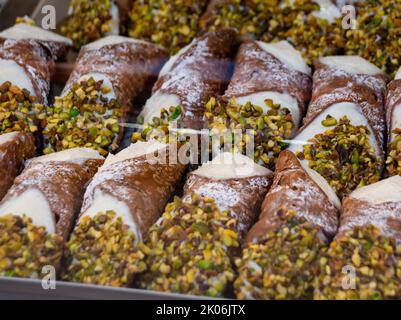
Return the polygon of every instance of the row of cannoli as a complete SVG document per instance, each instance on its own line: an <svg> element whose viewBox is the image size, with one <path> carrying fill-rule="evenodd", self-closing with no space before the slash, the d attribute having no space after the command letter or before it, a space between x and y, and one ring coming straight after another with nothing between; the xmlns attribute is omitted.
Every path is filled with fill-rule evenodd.
<svg viewBox="0 0 401 320"><path fill-rule="evenodd" d="M398 23L400 12L398 4L388 0L373 1L315 0L217 0L179 3L169 0L142 0L124 1L102 0L93 1L73 0L69 15L62 29L63 33L73 40L76 48L110 34L128 34L133 37L151 41L162 45L175 53L192 41L197 35L207 31L215 31L222 28L235 28L244 39L255 39L269 42L274 41L287 40L302 52L308 63L312 63L315 58L338 54L361 55L388 73L393 75L400 65L398 59L400 48L398 41ZM175 14L165 14L172 11Z"/></svg>
<svg viewBox="0 0 401 320"><path fill-rule="evenodd" d="M291 298L392 298L400 296L399 250L396 246L400 237L400 179L398 175L356 190L344 199L342 204L329 184L320 174L304 164L291 151L282 151L277 162L275 174L243 155L224 153L187 175L182 197L167 205L169 200L180 187L187 166L171 161L171 145L154 141L138 142L114 156L110 154L103 164L103 158L95 150L78 148L51 154L30 160L0 203L1 274L8 276L40 277L41 266L51 264L60 270L62 280L116 286L135 286L153 290L220 297L230 295L230 288L233 283L236 298L280 299ZM356 274L356 289L349 291L341 287L342 266L354 267ZM65 263L59 264L63 255Z"/></svg>
<svg viewBox="0 0 401 320"><path fill-rule="evenodd" d="M324 179L316 172L306 167L290 151L284 151L280 156L272 187L264 200L259 220L250 231L241 257L236 260L238 275L234 285L237 298L244 299L395 299L400 298L401 291L400 246L400 176L395 176L361 188L353 192L341 203Z"/></svg>

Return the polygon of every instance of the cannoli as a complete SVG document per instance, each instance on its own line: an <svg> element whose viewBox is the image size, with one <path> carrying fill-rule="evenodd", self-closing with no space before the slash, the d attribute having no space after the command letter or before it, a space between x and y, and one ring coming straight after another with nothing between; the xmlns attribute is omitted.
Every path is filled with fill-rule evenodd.
<svg viewBox="0 0 401 320"><path fill-rule="evenodd" d="M264 235L275 231L279 226L279 218L276 214L281 210L296 212L297 217L301 218L321 229L321 238L328 243L337 233L339 213L341 209L341 203L333 190L322 176L299 161L293 153L289 151L283 151L278 158L273 184L263 202L258 222L253 226L247 235L246 241L255 243L262 239Z"/></svg>
<svg viewBox="0 0 401 320"><path fill-rule="evenodd" d="M33 40L0 39L0 66L1 70L0 77L0 132L5 133L15 131L23 131L35 133L38 131L38 114L43 112L44 106L47 102L47 97L50 90L50 82L54 69L54 62L49 52L40 44Z"/></svg>
<svg viewBox="0 0 401 320"><path fill-rule="evenodd" d="M18 22L18 19L17 23L13 26L0 32L0 38L8 39L23 40L29 39L34 40L40 43L46 47L50 50L55 60L59 60L65 57L69 48L72 46L72 41L68 38L62 36L58 34L41 28L36 26L28 21Z"/></svg>
<svg viewBox="0 0 401 320"><path fill-rule="evenodd" d="M123 125L126 121L134 99L143 91L158 72L167 54L162 47L142 41L118 36L110 36L89 44L82 48L74 69L60 97L56 97L55 105L47 108L47 117L42 123L45 148L43 153L48 153L74 147L82 146L94 148L103 154L117 149L122 138L123 132Z"/></svg>
<svg viewBox="0 0 401 320"><path fill-rule="evenodd" d="M351 193L343 202L343 210L341 217L339 231L329 250L321 259L322 263L321 267L322 271L319 277L319 283L316 287L315 294L315 299L399 299L401 295L401 251L399 246L401 239L401 177L397 175L371 185L360 188Z"/></svg>
<svg viewBox="0 0 401 320"><path fill-rule="evenodd" d="M160 220L151 227L149 240L144 243L141 250L144 254L147 270L138 277L137 285L141 288L152 290L218 297L226 296L228 287L232 282L234 275L232 260L238 250L244 234L256 218L261 202L271 183L271 171L256 164L245 156L237 154L224 153L190 173L186 182L182 199L177 198L167 206L165 212Z"/></svg>
<svg viewBox="0 0 401 320"><path fill-rule="evenodd" d="M356 54L368 60L387 73L393 76L401 65L400 61L401 49L399 42L401 23L401 4L397 1L386 0L376 1L372 0L364 1L353 1L352 5L355 7L355 28L350 28L345 31L345 53L348 55Z"/></svg>
<svg viewBox="0 0 401 320"><path fill-rule="evenodd" d="M128 14L131 4L130 0L72 0L70 4L68 15L61 28L61 32L73 41L74 47L78 51L82 46L99 39L111 35L116 35L123 34L125 29L125 25L128 19Z"/></svg>
<svg viewBox="0 0 401 320"><path fill-rule="evenodd" d="M219 29L228 27L237 29L242 38L247 39L259 39L267 29L273 12L273 8L278 7L280 0L210 0L205 12L202 16L199 22L201 30L215 31Z"/></svg>
<svg viewBox="0 0 401 320"><path fill-rule="evenodd" d="M272 8L271 18L268 24L268 28L262 38L262 40L267 42L283 40L287 40L300 50L308 63L312 65L313 59L323 56L342 54L345 43L343 35L342 16L340 9L335 6L335 1L325 0L283 0L280 5Z"/></svg>
<svg viewBox="0 0 401 320"><path fill-rule="evenodd" d="M283 151L279 156L272 186L264 199L258 221L247 234L245 247L241 259L237 259L236 263L239 270L239 276L235 282L235 290L237 298L242 299L249 298L258 299L306 298L313 292L311 280L316 270L316 256L324 246L328 244L337 232L339 211L341 207L341 202L323 177L313 170L304 165L289 151Z"/></svg>
<svg viewBox="0 0 401 320"><path fill-rule="evenodd" d="M57 271L60 266L60 260L62 255L63 245L69 235L75 218L80 209L86 183L89 181L103 162L103 158L95 150L84 148L76 148L33 159L29 161L21 175L16 178L13 185L0 204L0 252L4 253L0 257L0 274L35 278L39 278L43 265L53 265Z"/></svg>
<svg viewBox="0 0 401 320"><path fill-rule="evenodd" d="M204 0L197 1L193 0L180 1L170 0L140 0L134 2L129 15L130 19L130 24L128 32L129 36L139 39L147 40L165 46L173 55L181 49L192 41L198 33L198 21L204 10L208 1Z"/></svg>
<svg viewBox="0 0 401 320"><path fill-rule="evenodd" d="M114 156L110 154L87 188L78 222L67 245L66 260L67 265L64 276L65 280L105 285L118 286L127 286L131 284L134 274L142 269L141 253L136 251L138 242L147 238L150 227L161 215L165 206L179 185L186 166L175 162L170 156L170 146L153 140L148 142L137 142Z"/></svg>
<svg viewBox="0 0 401 320"><path fill-rule="evenodd" d="M205 115L208 120L209 126L215 133L222 127L224 131L227 127L232 130L241 128L245 137L246 130L253 129L258 133L253 136L256 151L255 160L274 170L274 162L280 152L287 145L281 140L287 140L293 137L299 127L307 104L310 99L312 87L311 71L298 52L286 41L275 43L266 43L258 41L247 41L241 45L236 58L236 65L233 76L224 96L218 104L212 99L207 106L208 111Z"/></svg>
<svg viewBox="0 0 401 320"><path fill-rule="evenodd" d="M159 78L154 87L152 96L146 103L140 115L144 123L148 123L152 121L153 117L159 117L163 108L167 108L171 106L181 106L181 113L177 120L179 127L188 128L198 130L204 128L204 118L205 105L212 96L222 93L229 76L230 57L237 44L235 31L231 29L225 29L215 32L206 34L196 39L190 44L170 59L164 66L159 74Z"/></svg>
<svg viewBox="0 0 401 320"><path fill-rule="evenodd" d="M385 106L386 113L388 133L388 148L386 166L387 164L387 170L390 175L401 174L401 104L401 68L396 75L394 80L389 83L387 88L386 101L386 108Z"/></svg>
<svg viewBox="0 0 401 320"><path fill-rule="evenodd" d="M323 176L335 190L340 198L358 187L378 181L383 164L383 150L385 126L383 102L388 78L380 69L362 58L355 56L332 56L318 59L315 65L316 69L313 79L314 84L311 102L302 127L288 150L298 153L298 157Z"/></svg>
<svg viewBox="0 0 401 320"><path fill-rule="evenodd" d="M21 170L25 160L34 156L35 150L35 142L31 134L20 132L10 132L12 133L0 134L0 176L2 177L0 181L0 201L12 185L14 180Z"/></svg>
<svg viewBox="0 0 401 320"><path fill-rule="evenodd" d="M238 235L236 230L237 222L231 215L229 211L222 211L216 204L213 198L204 197L194 194L185 201L177 197L168 205L159 221L151 227L149 240L140 246L140 251L145 258L146 271L138 275L135 285L142 289L215 297L229 296L228 289L234 278L235 273L232 262L232 252L239 249Z"/></svg>
<svg viewBox="0 0 401 320"><path fill-rule="evenodd" d="M268 169L253 163L251 158L239 154L222 153L211 161L203 165L198 169L189 174L184 189L183 201L185 201L190 198L193 192L203 197L209 197L215 199L217 205L222 211L229 210L232 216L237 220L237 224L239 239L242 240L251 226L256 220L262 202L272 182L272 172Z"/></svg>

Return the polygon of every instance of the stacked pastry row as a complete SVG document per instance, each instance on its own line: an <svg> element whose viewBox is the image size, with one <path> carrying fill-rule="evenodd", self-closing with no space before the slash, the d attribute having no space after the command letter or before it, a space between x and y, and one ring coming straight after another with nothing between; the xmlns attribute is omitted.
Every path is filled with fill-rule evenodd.
<svg viewBox="0 0 401 320"><path fill-rule="evenodd" d="M262 40L267 42L285 40L290 41L307 59L310 64L315 58L338 54L361 55L393 76L400 65L399 60L400 51L397 21L401 18L399 4L393 1L385 0L376 1L330 0L211 0L177 2L172 0L123 0L93 1L73 0L71 4L68 18L62 29L63 33L73 40L76 48L110 34L126 34L134 38L147 40L165 46L171 53L175 53L205 31L215 31L222 28L228 27L237 29L243 39Z"/></svg>
<svg viewBox="0 0 401 320"><path fill-rule="evenodd" d="M242 155L242 144L214 158L186 176L184 188L180 188L189 164L177 161L177 145L168 140L148 139L146 132L140 132L141 140L114 156L110 154L106 160L96 151L76 148L32 159L16 179L12 170L6 170L12 185L4 188L6 194L0 204L1 259L0 265L3 275L39 277L43 265L51 264L60 270L62 279L115 286L135 286L162 291L214 296L231 296L229 289L233 281L237 298L276 298L343 297L344 291L338 288L336 266L347 261L347 252L335 252L333 248L348 248L359 278L358 297L395 297L399 295L397 251L390 237L398 240L399 208L399 176L378 182L383 165L384 113L383 107L387 78L379 69L358 57L330 57L318 60L313 78L312 99L301 128L301 119L310 96L311 78L310 71L300 54L287 43L269 44L248 41L240 47L233 76L224 94L225 74L229 72L228 56L233 50L225 49L234 43L231 32L216 32L199 38L165 65L154 88L153 94L144 108L145 130L176 127L195 130L202 128L251 129L259 138L256 148L260 156L253 159ZM10 133L2 143L11 160L6 163L17 172L25 158L32 157L32 141L22 133ZM182 189L182 196L169 203L173 195ZM364 257L358 253L362 250L369 250ZM275 177L267 167L275 167ZM333 290L326 293L321 284ZM379 282L371 288L372 278ZM336 193L345 198L342 204ZM295 142L287 140L296 134ZM282 151L288 144L291 151ZM335 237L329 249L327 244Z"/></svg>

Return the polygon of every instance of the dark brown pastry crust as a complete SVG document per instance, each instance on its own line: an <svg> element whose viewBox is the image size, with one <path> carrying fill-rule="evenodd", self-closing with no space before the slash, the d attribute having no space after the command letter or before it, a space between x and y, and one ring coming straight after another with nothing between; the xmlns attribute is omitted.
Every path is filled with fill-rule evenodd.
<svg viewBox="0 0 401 320"><path fill-rule="evenodd" d="M193 41L185 52L179 56L168 72L160 77L153 88L153 93L159 92L167 94L175 94L180 98L182 110L181 120L181 126L185 128L198 129L204 128L203 116L205 108L204 107L211 97L222 94L229 80L230 74L230 61L238 43L236 30L230 29L222 29L215 32L210 32L203 35Z"/></svg>
<svg viewBox="0 0 401 320"><path fill-rule="evenodd" d="M23 132L18 132L15 137L11 140L4 143L0 144L0 200L2 199L12 185L14 180L21 170L25 160L30 158L34 156L35 152L35 140L32 134L27 133Z"/></svg>
<svg viewBox="0 0 401 320"><path fill-rule="evenodd" d="M110 195L125 203L131 211L132 217L137 227L143 238L146 238L148 230L157 220L161 215L167 202L171 199L182 178L186 166L181 164L169 164L167 152L167 161L164 163L153 163L147 160L146 156L129 159L103 167L94 178L89 185L85 194L81 215L90 207L96 190L100 190L105 193Z"/></svg>
<svg viewBox="0 0 401 320"><path fill-rule="evenodd" d="M313 77L313 82L312 99L309 105L307 113L303 121L303 127L298 131L300 132L306 128L319 114L334 104L345 102L354 103L360 106L363 113L372 129L380 150L382 163L384 158L383 146L384 144L384 137L386 128L385 123L384 104L386 87L389 77L384 74L371 75L361 74L351 74L342 70L332 68L317 60L315 62L315 71Z"/></svg>
<svg viewBox="0 0 401 320"><path fill-rule="evenodd" d="M388 133L388 142L392 141L391 140L391 133L395 128L392 127L393 113L394 109L397 105L401 104L401 79L397 79L399 80L394 80L389 83L387 89L385 108L386 114Z"/></svg>
<svg viewBox="0 0 401 320"><path fill-rule="evenodd" d="M383 235L394 238L399 245L401 242L401 202L387 202L375 204L374 203L370 203L364 200L353 198L352 194L343 201L343 210L341 216L339 231L337 237L340 237L343 233L356 227L361 227L371 225L378 227Z"/></svg>
<svg viewBox="0 0 401 320"><path fill-rule="evenodd" d="M56 223L56 233L61 236L66 240L70 232L76 217L80 209L86 185L96 172L98 168L103 162L103 160L95 159L90 159L85 161L82 165L77 163L57 161L41 162L28 162L27 166L20 176L16 178L13 185L1 202L4 203L18 195L30 189L37 189L44 195L54 216Z"/></svg>
<svg viewBox="0 0 401 320"><path fill-rule="evenodd" d="M326 238L330 241L337 232L339 211L330 201L326 194L314 180L310 177L294 154L289 151L282 151L277 161L273 184L263 202L260 215L259 220L251 229L246 238L247 242L257 242L270 232L276 231L284 220L277 215L281 212L295 211L298 218L302 218L316 226L321 228Z"/></svg>
<svg viewBox="0 0 401 320"><path fill-rule="evenodd" d="M220 210L230 210L232 215L237 221L238 235L241 242L249 229L256 220L263 200L272 182L272 175L264 176L258 176L242 178L220 179L214 179L198 175L195 173L190 173L185 184L183 198L185 200L190 200L193 192L201 196L213 198Z"/></svg>
<svg viewBox="0 0 401 320"><path fill-rule="evenodd" d="M34 40L23 40L1 39L0 37L0 59L12 60L14 61L25 70L32 83L35 92L31 92L37 97L37 103L47 104L47 97L50 91L50 82L55 70L54 62L51 53L42 45Z"/></svg>
<svg viewBox="0 0 401 320"><path fill-rule="evenodd" d="M271 54L263 50L256 41L246 41L240 46L239 51L236 57L236 64L233 76L225 93L226 98L246 96L252 94L264 91L271 91L281 93L288 93L297 100L301 117L305 113L305 109L311 97L312 85L312 80L310 76L301 72L287 68L282 62Z"/></svg>

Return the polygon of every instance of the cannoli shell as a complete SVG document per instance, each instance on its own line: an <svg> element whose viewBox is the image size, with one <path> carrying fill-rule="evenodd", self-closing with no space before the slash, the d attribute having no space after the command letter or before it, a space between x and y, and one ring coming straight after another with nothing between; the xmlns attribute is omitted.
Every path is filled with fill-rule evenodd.
<svg viewBox="0 0 401 320"><path fill-rule="evenodd" d="M345 71L336 69L326 65L316 59L315 64L315 72L313 76L313 85L312 98L300 132L311 123L322 112L334 104L345 102L354 103L360 106L363 113L372 129L376 140L379 146L384 146L385 123L384 104L386 85L389 79L387 75L383 74L372 75L362 74L351 74ZM382 148L379 148L383 159L384 155Z"/></svg>
<svg viewBox="0 0 401 320"><path fill-rule="evenodd" d="M4 198L2 204L18 195L30 189L36 189L42 192L47 200L56 222L56 233L61 236L66 240L70 232L76 217L80 210L85 189L87 182L92 178L103 161L98 159L88 159L83 164L61 161L35 162L30 162L22 173L15 180L13 185Z"/></svg>
<svg viewBox="0 0 401 320"><path fill-rule="evenodd" d="M256 220L263 200L272 182L272 176L258 176L239 178L224 179L218 180L198 175L194 173L190 173L185 184L183 197L184 201L191 199L193 192L201 196L213 198L220 210L230 210L231 214L237 221L239 239L242 241L249 229Z"/></svg>
<svg viewBox="0 0 401 320"><path fill-rule="evenodd" d="M247 242L256 242L263 239L266 234L276 231L281 226L282 220L279 216L280 212L295 211L296 217L302 218L318 227L320 227L326 238L332 239L337 232L339 211L331 202L326 194L316 182L310 177L294 154L289 151L282 151L277 161L273 184L263 202L260 216L258 221L251 229L246 238Z"/></svg>
<svg viewBox="0 0 401 320"><path fill-rule="evenodd" d="M129 41L120 43L106 45L98 49L91 49L90 45L82 48L77 59L75 67L65 87L65 92L74 83L78 81L81 77L91 73L100 73L105 75L110 79L118 101L123 106L131 107L133 100L139 93L145 89L148 82L151 78L156 77L162 65L168 57L167 52L162 47L144 41L132 42Z"/></svg>
<svg viewBox="0 0 401 320"><path fill-rule="evenodd" d="M122 43L106 45L99 49L93 50L88 46L82 48L79 55L74 69L65 87L64 92L68 91L72 84L78 81L81 77L91 73L100 73L106 75L112 83L116 98L125 112L119 122L124 124L133 105L133 101L141 92L145 91L150 84L155 81L158 73L163 64L166 60L168 55L166 50L159 46L144 41L132 42L127 41ZM123 136L123 126L121 126L119 134L114 142L119 145Z"/></svg>
<svg viewBox="0 0 401 320"><path fill-rule="evenodd" d="M33 40L22 40L0 39L0 59L13 60L25 70L32 83L35 92L30 94L37 96L37 102L39 103L46 104L50 89L50 81L53 75L55 68L51 53L43 46L40 43Z"/></svg>
<svg viewBox="0 0 401 320"><path fill-rule="evenodd" d="M380 229L382 235L394 238L399 245L401 242L401 202L371 203L361 199L353 198L352 194L343 200L343 211L341 215L339 231L337 237L341 236L343 233L356 227L361 227L370 225L374 225Z"/></svg>
<svg viewBox="0 0 401 320"><path fill-rule="evenodd" d="M84 200L81 212L81 217L93 203L95 193L98 189L126 204L130 210L133 219L143 239L145 239L150 228L162 214L165 206L172 197L175 190L180 183L186 166L179 163L175 164L170 164L168 160L164 163L159 162L153 163L144 156L129 159L111 164L102 168L96 175L89 185L85 194Z"/></svg>
<svg viewBox="0 0 401 320"><path fill-rule="evenodd" d="M312 80L310 76L298 71L288 69L281 61L271 54L262 49L256 41L246 41L240 47L236 59L236 64L233 76L227 89L225 95L226 98L246 96L252 94L265 91L271 91L281 93L287 93L297 100L301 115L305 114L305 109L311 97L312 85Z"/></svg>
<svg viewBox="0 0 401 320"><path fill-rule="evenodd" d="M30 158L34 156L35 152L35 139L31 134L23 132L16 132L12 140L7 141L4 143L0 144L0 200L2 199L12 185L14 180L21 170L25 160Z"/></svg>
<svg viewBox="0 0 401 320"><path fill-rule="evenodd" d="M395 128L392 127L393 113L394 109L397 105L401 104L401 79L397 79L392 81L388 84L386 98L386 108L385 106L388 131L388 142L391 142L391 133Z"/></svg>
<svg viewBox="0 0 401 320"><path fill-rule="evenodd" d="M213 22L215 16L219 14L218 8L223 5L229 5L231 1L229 0L210 0L205 12L204 13L201 17L199 21L199 26L201 30L205 32L212 26Z"/></svg>
<svg viewBox="0 0 401 320"><path fill-rule="evenodd" d="M205 105L211 97L222 94L229 80L230 74L230 65L231 57L237 46L237 32L233 29L222 29L215 32L209 32L195 39L189 46L177 59L168 72L160 77L153 88L153 93L157 92L176 95L180 98L182 110L181 120L181 126L185 128L189 128L197 130L204 128L204 123L203 118L205 109Z"/></svg>

